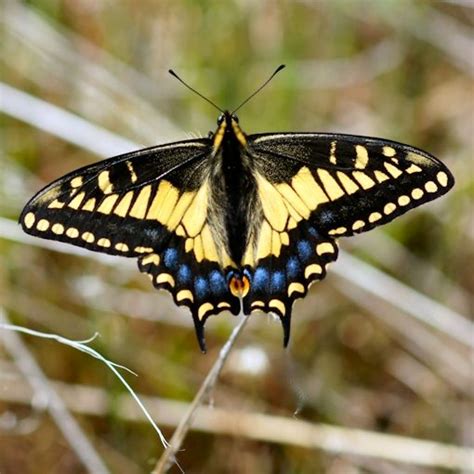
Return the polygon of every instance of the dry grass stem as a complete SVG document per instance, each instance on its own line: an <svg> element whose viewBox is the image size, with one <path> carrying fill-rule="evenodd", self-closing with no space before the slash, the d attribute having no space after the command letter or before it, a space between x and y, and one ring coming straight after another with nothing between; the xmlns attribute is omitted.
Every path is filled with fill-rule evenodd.
<svg viewBox="0 0 474 474"><path fill-rule="evenodd" d="M248 316L241 316L241 320L233 330L228 339L221 349L215 362L200 387L188 409L181 419L169 443L168 447L159 460L151 474L162 474L167 471L175 459L176 454L180 449L188 431L190 429L197 411L205 402L210 393L214 388L218 378L231 351L238 337L248 321Z"/></svg>

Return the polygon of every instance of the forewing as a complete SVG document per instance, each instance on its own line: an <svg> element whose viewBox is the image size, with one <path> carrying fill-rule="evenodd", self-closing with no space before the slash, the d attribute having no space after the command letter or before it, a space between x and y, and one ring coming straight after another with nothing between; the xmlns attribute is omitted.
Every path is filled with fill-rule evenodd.
<svg viewBox="0 0 474 474"><path fill-rule="evenodd" d="M391 141L365 137L336 134L265 134L249 136L249 147L255 156L259 170L279 191L288 186L298 195L311 213L310 219L320 233L330 236L347 236L369 230L374 227L388 222L409 210L444 194L454 185L454 179L446 166L430 154L410 146Z"/></svg>
<svg viewBox="0 0 474 474"><path fill-rule="evenodd" d="M79 169L55 181L36 194L26 205L20 217L20 222L25 232L39 237L66 242L100 252L130 257L149 252L159 247L168 236L163 222L177 197L174 190L187 189L193 191L199 186L204 159L209 152L209 144L202 139L145 149L111 158Z"/></svg>

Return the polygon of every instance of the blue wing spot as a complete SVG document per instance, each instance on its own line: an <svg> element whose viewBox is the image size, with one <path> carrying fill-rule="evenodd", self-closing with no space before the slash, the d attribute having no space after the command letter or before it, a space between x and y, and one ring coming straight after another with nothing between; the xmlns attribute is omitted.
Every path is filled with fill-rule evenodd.
<svg viewBox="0 0 474 474"><path fill-rule="evenodd" d="M335 215L333 211L328 210L324 210L320 212L319 219L321 223L326 224L332 224L335 220Z"/></svg>
<svg viewBox="0 0 474 474"><path fill-rule="evenodd" d="M316 238L320 238L320 234L318 232L314 227L310 226L307 230L310 235Z"/></svg>
<svg viewBox="0 0 474 474"><path fill-rule="evenodd" d="M287 273L289 279L293 279L297 277L301 271L301 266L297 258L295 257L290 257L286 265Z"/></svg>
<svg viewBox="0 0 474 474"><path fill-rule="evenodd" d="M211 286L211 289L214 294L218 294L225 293L227 292L227 288L226 281L222 273L216 270L214 270L210 273L209 277L209 281Z"/></svg>
<svg viewBox="0 0 474 474"><path fill-rule="evenodd" d="M283 272L281 271L277 271L272 274L271 279L271 283L270 290L273 292L280 292L284 290L285 286L285 276Z"/></svg>
<svg viewBox="0 0 474 474"><path fill-rule="evenodd" d="M264 268L257 268L255 271L251 284L252 288L256 290L265 290L265 288L269 279L269 271Z"/></svg>
<svg viewBox="0 0 474 474"><path fill-rule="evenodd" d="M302 240L297 243L297 249L298 255L303 262L309 260L313 253L310 243L306 240Z"/></svg>
<svg viewBox="0 0 474 474"><path fill-rule="evenodd" d="M227 272L226 277L225 275L227 285L229 285L229 284L232 279L237 273L235 270L232 269Z"/></svg>
<svg viewBox="0 0 474 474"><path fill-rule="evenodd" d="M176 249L172 248L167 248L163 255L163 259L165 266L171 269L176 269L176 268L178 264L178 253Z"/></svg>
<svg viewBox="0 0 474 474"><path fill-rule="evenodd" d="M155 245L161 241L165 235L162 228L157 228L156 225L156 221L154 221L154 225L151 229L149 226L141 229L140 232L144 232L143 233L146 238L144 240L153 242Z"/></svg>
<svg viewBox="0 0 474 474"><path fill-rule="evenodd" d="M189 283L191 279L192 273L190 267L187 265L181 265L179 268L177 275L179 283L185 285Z"/></svg>
<svg viewBox="0 0 474 474"><path fill-rule="evenodd" d="M209 284L207 280L203 277L197 277L194 282L195 294L196 294L198 298L203 299L206 297L209 292Z"/></svg>

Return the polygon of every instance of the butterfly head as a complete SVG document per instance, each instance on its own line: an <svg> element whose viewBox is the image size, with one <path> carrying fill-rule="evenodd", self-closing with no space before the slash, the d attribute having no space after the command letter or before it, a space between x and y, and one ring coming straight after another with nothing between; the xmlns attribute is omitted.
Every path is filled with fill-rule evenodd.
<svg viewBox="0 0 474 474"><path fill-rule="evenodd" d="M217 121L217 125L220 126L224 123L225 123L226 127L231 127L233 122L237 123L238 125L239 121L238 116L234 113L232 113L227 110L223 111L218 117Z"/></svg>

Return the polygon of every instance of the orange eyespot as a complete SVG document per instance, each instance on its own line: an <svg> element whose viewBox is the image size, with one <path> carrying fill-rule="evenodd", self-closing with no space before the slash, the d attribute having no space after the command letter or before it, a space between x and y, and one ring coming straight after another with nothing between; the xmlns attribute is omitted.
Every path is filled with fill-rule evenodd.
<svg viewBox="0 0 474 474"><path fill-rule="evenodd" d="M250 282L246 275L242 276L243 277L234 276L230 279L229 284L229 288L231 292L235 297L242 298L246 296L250 289Z"/></svg>

